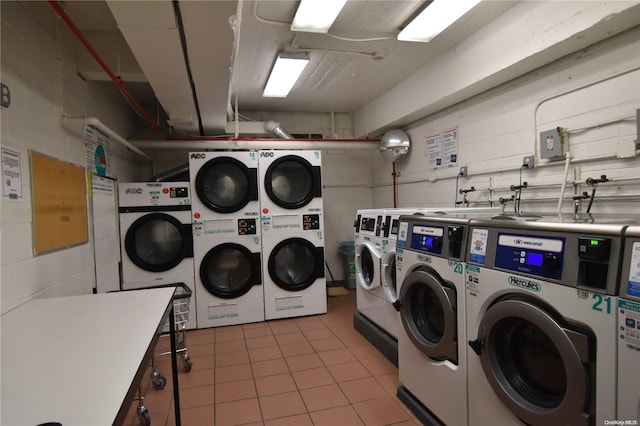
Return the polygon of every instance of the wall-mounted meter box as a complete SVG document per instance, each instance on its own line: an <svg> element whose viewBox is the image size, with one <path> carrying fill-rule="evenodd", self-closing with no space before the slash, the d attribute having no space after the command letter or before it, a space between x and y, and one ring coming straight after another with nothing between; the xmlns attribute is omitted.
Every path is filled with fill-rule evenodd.
<svg viewBox="0 0 640 426"><path fill-rule="evenodd" d="M561 128L554 128L556 129L544 131L540 133L540 159L557 159L563 156L563 136Z"/></svg>

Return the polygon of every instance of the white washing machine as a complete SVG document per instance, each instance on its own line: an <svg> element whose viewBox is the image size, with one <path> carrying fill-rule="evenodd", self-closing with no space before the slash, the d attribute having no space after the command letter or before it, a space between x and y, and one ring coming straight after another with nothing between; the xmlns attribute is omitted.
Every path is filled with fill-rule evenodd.
<svg viewBox="0 0 640 426"><path fill-rule="evenodd" d="M267 320L327 313L326 284L324 269L324 237L321 213L295 215L299 222L288 222L287 226L277 228L268 220L262 220L263 242L262 240L264 289L264 313Z"/></svg>
<svg viewBox="0 0 640 426"><path fill-rule="evenodd" d="M213 151L211 152L190 152L189 157L189 169L192 193L192 203L193 221L198 222L210 220L226 220L230 222L218 225L226 229L233 224L235 219L259 219L258 160L256 151Z"/></svg>
<svg viewBox="0 0 640 426"><path fill-rule="evenodd" d="M467 425L467 400L466 343L464 261L470 219L451 214L443 216L404 215L400 218L396 251L396 263L399 298L397 304L403 329L398 338L399 397L424 424Z"/></svg>
<svg viewBox="0 0 640 426"><path fill-rule="evenodd" d="M618 306L618 365L617 420L630 422L625 424L636 424L640 419L640 287L640 226L630 226L625 233L625 248L619 293Z"/></svg>
<svg viewBox="0 0 640 426"><path fill-rule="evenodd" d="M199 295L196 309L199 328L240 324L264 321L264 299L262 281L261 242L258 219L254 218L238 219L193 221L194 259L196 288ZM234 222L226 228L221 228L222 223Z"/></svg>
<svg viewBox="0 0 640 426"><path fill-rule="evenodd" d="M191 201L188 182L137 182L118 184L119 198L119 214L122 260L122 281L121 285L123 290L180 282L186 284L192 291L189 320L185 326L190 329L196 328L195 302L196 298L194 281L192 232L191 227Z"/></svg>
<svg viewBox="0 0 640 426"><path fill-rule="evenodd" d="M465 270L468 344L469 425L511 425L518 424L541 425L601 425L616 419L616 361L617 333L611 333L616 327L615 299L622 252L622 231L625 226L496 220L492 221L471 221L468 258Z"/></svg>

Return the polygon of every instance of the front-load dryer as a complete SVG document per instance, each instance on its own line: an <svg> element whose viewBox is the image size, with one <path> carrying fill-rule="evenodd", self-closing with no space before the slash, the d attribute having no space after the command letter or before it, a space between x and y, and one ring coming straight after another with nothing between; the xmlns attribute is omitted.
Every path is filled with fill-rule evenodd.
<svg viewBox="0 0 640 426"><path fill-rule="evenodd" d="M622 232L625 226L594 224L583 224L495 220L471 222L467 264L465 269L468 347L469 421L471 425L512 425L517 424L540 425L601 425L616 419L616 351L617 343L615 301L622 251Z"/></svg>
<svg viewBox="0 0 640 426"><path fill-rule="evenodd" d="M119 183L118 188L119 216L122 258L121 275L121 285L123 290L174 283L183 283L191 289L190 312L195 312L196 293L194 288L193 251L191 224L191 201L188 182L137 182L135 183ZM196 317L193 313L185 326L191 329L196 327Z"/></svg>
<svg viewBox="0 0 640 426"><path fill-rule="evenodd" d="M258 160L256 151L213 151L211 152L190 152L189 157L189 169L192 192L192 204L193 222L199 222L213 220L229 220L228 224L219 225L226 228L236 219L259 219Z"/></svg>
<svg viewBox="0 0 640 426"><path fill-rule="evenodd" d="M257 218L233 219L226 229L220 226L230 221L212 220L197 221L193 223L194 257L196 288L199 295L196 309L199 327L204 328L248 323L264 321L264 301L261 268L261 240Z"/></svg>
<svg viewBox="0 0 640 426"><path fill-rule="evenodd" d="M324 233L321 213L295 215L281 228L273 229L271 223L263 221L263 237L262 242L264 289L264 315L267 320L327 313L326 284L324 269Z"/></svg>
<svg viewBox="0 0 640 426"><path fill-rule="evenodd" d="M260 205L262 217L271 217L276 225L279 216L284 216L321 213L323 208L322 187L321 152L317 150L264 150L258 152L259 158L259 165Z"/></svg>
<svg viewBox="0 0 640 426"><path fill-rule="evenodd" d="M640 420L640 283L640 226L630 226L625 232L625 245L618 303L618 327L617 331L618 347L618 385L617 420L631 422Z"/></svg>
<svg viewBox="0 0 640 426"><path fill-rule="evenodd" d="M425 424L467 425L467 385L466 358L464 258L466 249L469 219L451 215L441 216L401 216L399 225L396 252L396 265L399 290L398 308L403 329L399 334L398 347L399 397Z"/></svg>

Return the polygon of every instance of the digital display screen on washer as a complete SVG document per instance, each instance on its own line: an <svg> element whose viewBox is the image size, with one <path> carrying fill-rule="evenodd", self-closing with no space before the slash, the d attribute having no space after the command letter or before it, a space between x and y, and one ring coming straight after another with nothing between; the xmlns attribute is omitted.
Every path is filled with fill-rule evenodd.
<svg viewBox="0 0 640 426"><path fill-rule="evenodd" d="M171 187L170 190L170 198L184 198L188 197L188 188L186 187Z"/></svg>
<svg viewBox="0 0 640 426"><path fill-rule="evenodd" d="M411 243L410 245L411 249L437 254L441 254L442 246L442 241L444 233L444 228L418 225L413 224L411 235Z"/></svg>
<svg viewBox="0 0 640 426"><path fill-rule="evenodd" d="M367 231L372 232L375 230L375 218L362 217L360 229L363 230Z"/></svg>
<svg viewBox="0 0 640 426"><path fill-rule="evenodd" d="M524 235L507 234L501 233L498 237L495 256L495 266L506 270L534 275L547 278L557 279L561 279L562 275L563 258L565 243L565 238L553 238Z"/></svg>
<svg viewBox="0 0 640 426"><path fill-rule="evenodd" d="M399 227L399 223L400 223L399 219L394 219L393 221L392 219L391 229L390 233L392 234L390 235L397 235L398 233Z"/></svg>

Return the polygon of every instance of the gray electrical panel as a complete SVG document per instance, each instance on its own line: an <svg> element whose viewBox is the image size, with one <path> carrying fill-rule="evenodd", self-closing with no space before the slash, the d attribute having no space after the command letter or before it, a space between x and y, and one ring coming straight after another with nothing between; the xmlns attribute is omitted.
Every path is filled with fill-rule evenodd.
<svg viewBox="0 0 640 426"><path fill-rule="evenodd" d="M544 131L540 133L540 159L555 159L559 158L563 156L563 136L560 128L556 128L556 129Z"/></svg>

